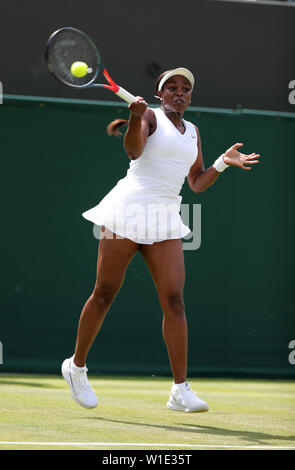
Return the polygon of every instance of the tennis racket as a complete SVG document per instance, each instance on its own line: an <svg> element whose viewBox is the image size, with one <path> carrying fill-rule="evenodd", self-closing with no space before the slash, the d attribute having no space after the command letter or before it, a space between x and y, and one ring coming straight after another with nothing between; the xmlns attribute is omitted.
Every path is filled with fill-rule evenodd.
<svg viewBox="0 0 295 470"><path fill-rule="evenodd" d="M103 87L112 91L120 98L129 103L136 101L136 97L131 94L126 90L115 83L111 77L103 63L101 56L96 46L89 36L83 32L75 28L69 27L64 27L54 32L49 38L46 44L45 53L45 59L49 72L60 82L66 85L77 88L99 87ZM81 77L74 76L71 71L72 64L77 62L84 62L88 68L86 74ZM101 71L108 83L94 83Z"/></svg>

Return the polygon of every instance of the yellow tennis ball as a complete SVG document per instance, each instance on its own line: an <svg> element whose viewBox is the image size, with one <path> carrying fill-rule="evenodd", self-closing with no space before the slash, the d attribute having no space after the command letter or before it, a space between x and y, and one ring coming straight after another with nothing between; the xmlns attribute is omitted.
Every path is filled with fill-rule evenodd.
<svg viewBox="0 0 295 470"><path fill-rule="evenodd" d="M88 66L85 62L77 61L78 62L74 62L71 66L71 72L73 76L81 78L82 77L86 75L88 71Z"/></svg>

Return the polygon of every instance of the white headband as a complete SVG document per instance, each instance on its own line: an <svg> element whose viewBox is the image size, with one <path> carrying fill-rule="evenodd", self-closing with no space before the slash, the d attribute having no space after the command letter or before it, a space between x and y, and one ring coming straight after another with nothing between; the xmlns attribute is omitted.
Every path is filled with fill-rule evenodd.
<svg viewBox="0 0 295 470"><path fill-rule="evenodd" d="M166 73L162 78L159 83L158 87L158 91L162 91L161 90L164 84L167 80L173 76L178 75L184 76L190 83L193 89L195 81L193 74L187 69L185 68L180 67L182 68L177 68L171 71Z"/></svg>

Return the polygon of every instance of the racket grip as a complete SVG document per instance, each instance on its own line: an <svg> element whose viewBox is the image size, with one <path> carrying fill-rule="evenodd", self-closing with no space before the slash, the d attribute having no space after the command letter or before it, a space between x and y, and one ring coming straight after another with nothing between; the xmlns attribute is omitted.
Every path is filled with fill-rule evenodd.
<svg viewBox="0 0 295 470"><path fill-rule="evenodd" d="M119 89L115 94L120 98L128 103L132 103L136 101L136 97L134 96L126 90L124 88L120 87L119 88Z"/></svg>

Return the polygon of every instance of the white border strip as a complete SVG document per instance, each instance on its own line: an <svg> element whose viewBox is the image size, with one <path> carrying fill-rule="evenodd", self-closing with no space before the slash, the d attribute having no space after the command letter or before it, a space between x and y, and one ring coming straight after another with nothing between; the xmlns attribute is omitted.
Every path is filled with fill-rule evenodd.
<svg viewBox="0 0 295 470"><path fill-rule="evenodd" d="M27 442L15 441L17 442L9 441L0 441L0 445L17 445L40 446L66 446L73 447L100 446L109 447L116 446L153 447L177 447L181 448L185 447L202 448L213 448L236 449L295 449L295 446L285 446L259 445L261 446L253 445L233 445L191 444L184 444L154 443L137 443L132 442L130 443L126 442L122 443L108 442Z"/></svg>

